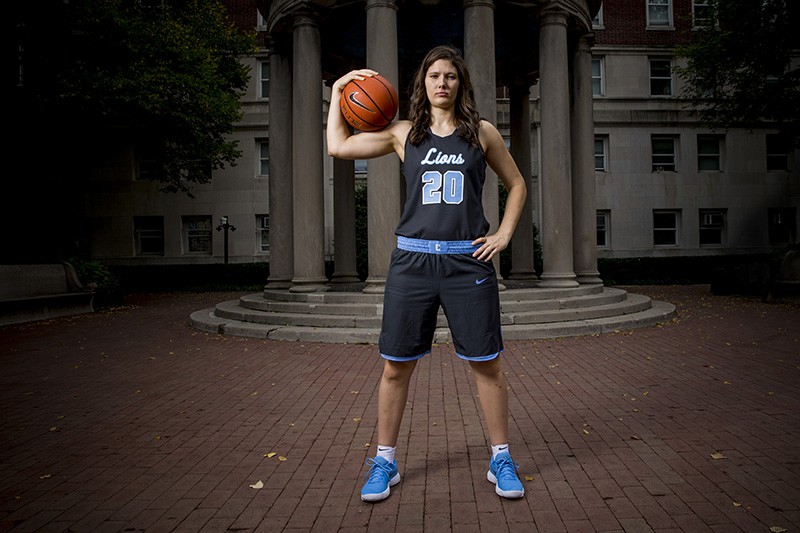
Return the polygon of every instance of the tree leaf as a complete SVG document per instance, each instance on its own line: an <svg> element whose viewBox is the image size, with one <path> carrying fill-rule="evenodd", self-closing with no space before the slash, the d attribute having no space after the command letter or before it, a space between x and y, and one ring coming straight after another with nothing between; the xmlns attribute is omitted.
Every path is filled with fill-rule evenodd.
<svg viewBox="0 0 800 533"><path fill-rule="evenodd" d="M265 453L264 457L271 458L275 456L276 454L276 452L270 452L266 454Z"/></svg>
<svg viewBox="0 0 800 533"><path fill-rule="evenodd" d="M716 452L711 454L712 459L718 460L723 459L727 458L726 457L725 455L719 452Z"/></svg>
<svg viewBox="0 0 800 533"><path fill-rule="evenodd" d="M254 484L248 486L251 488L254 489L260 489L264 487L264 486L263 482L259 480L259 481Z"/></svg>

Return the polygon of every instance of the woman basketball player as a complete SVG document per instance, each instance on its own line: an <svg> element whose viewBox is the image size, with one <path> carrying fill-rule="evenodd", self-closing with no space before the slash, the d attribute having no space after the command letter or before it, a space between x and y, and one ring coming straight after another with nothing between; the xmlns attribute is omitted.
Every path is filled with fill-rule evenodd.
<svg viewBox="0 0 800 533"><path fill-rule="evenodd" d="M410 119L397 121L380 131L352 135L337 105L331 105L327 125L328 154L343 159L368 159L396 152L402 161L407 185L407 201L396 231L399 244L393 253L385 287L383 320L379 346L384 362L378 397L378 455L367 462L370 467L360 498L372 502L385 499L400 479L394 451L416 361L430 352L439 305L445 310L457 356L468 361L476 375L477 388L493 451L487 476L496 486L496 493L505 498L520 498L525 493L508 450L508 391L501 363L502 342L497 278L491 259L508 246L527 197L525 183L497 128L478 117L467 66L457 49L441 45L428 53L416 73L410 103ZM498 174L508 193L503 220L495 233L487 235L489 227L481 205L486 163ZM346 83L377 74L370 69L350 71L333 84L331 102L338 102Z"/></svg>

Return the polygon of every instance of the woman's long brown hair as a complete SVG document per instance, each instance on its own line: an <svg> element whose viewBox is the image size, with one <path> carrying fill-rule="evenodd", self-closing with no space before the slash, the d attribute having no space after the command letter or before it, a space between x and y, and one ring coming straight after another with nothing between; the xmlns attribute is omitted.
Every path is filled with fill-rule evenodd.
<svg viewBox="0 0 800 533"><path fill-rule="evenodd" d="M480 117L476 107L473 90L468 70L461 54L456 48L449 46L438 46L429 51L423 60L415 75L409 107L409 118L412 124L409 134L409 142L416 147L428 136L428 128L431 124L430 103L427 97L425 79L428 70L432 64L441 59L451 62L455 68L460 82L455 104L455 123L460 136L470 144L481 149L478 132L480 124Z"/></svg>

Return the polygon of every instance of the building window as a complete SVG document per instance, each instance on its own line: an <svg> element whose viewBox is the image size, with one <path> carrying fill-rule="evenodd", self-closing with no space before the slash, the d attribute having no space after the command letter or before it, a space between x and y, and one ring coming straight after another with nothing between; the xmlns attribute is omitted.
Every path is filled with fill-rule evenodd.
<svg viewBox="0 0 800 533"><path fill-rule="evenodd" d="M790 207L788 208L769 208L768 212L769 220L768 232L769 234L769 243L772 245L783 245L796 243L796 208Z"/></svg>
<svg viewBox="0 0 800 533"><path fill-rule="evenodd" d="M676 169L676 162L677 158L676 149L676 137L670 136L661 136L651 135L652 159L652 172L670 171L674 172Z"/></svg>
<svg viewBox="0 0 800 533"><path fill-rule="evenodd" d="M266 31L267 27L267 23L265 18L261 14L260 10L256 10L257 12L257 30L260 31Z"/></svg>
<svg viewBox="0 0 800 533"><path fill-rule="evenodd" d="M649 62L650 74L650 96L672 96L672 63L671 59L657 58L650 58Z"/></svg>
<svg viewBox="0 0 800 533"><path fill-rule="evenodd" d="M608 248L610 245L610 237L609 233L610 223L610 211L597 211L596 218L596 223L597 227L596 231L597 239L597 247Z"/></svg>
<svg viewBox="0 0 800 533"><path fill-rule="evenodd" d="M602 96L605 94L604 73L604 58L592 58L592 92L593 96Z"/></svg>
<svg viewBox="0 0 800 533"><path fill-rule="evenodd" d="M721 163L721 150L722 140L719 136L709 135L697 135L698 166L698 171L718 171L722 170Z"/></svg>
<svg viewBox="0 0 800 533"><path fill-rule="evenodd" d="M145 255L164 256L164 224L163 217L159 216L140 216L133 218L134 224L135 252L137 256Z"/></svg>
<svg viewBox="0 0 800 533"><path fill-rule="evenodd" d="M366 174L367 172L367 160L355 160L354 165L354 172L357 174Z"/></svg>
<svg viewBox="0 0 800 533"><path fill-rule="evenodd" d="M697 27L706 25L710 22L711 12L710 2L707 0L693 0L692 13L693 26Z"/></svg>
<svg viewBox="0 0 800 533"><path fill-rule="evenodd" d="M265 253L269 251L269 215L256 215L257 248L257 253Z"/></svg>
<svg viewBox="0 0 800 533"><path fill-rule="evenodd" d="M604 27L603 16L603 6L601 5L598 12L595 16L592 21L592 27L596 29L600 29Z"/></svg>
<svg viewBox="0 0 800 533"><path fill-rule="evenodd" d="M184 253L191 254L212 255L212 216L183 216Z"/></svg>
<svg viewBox="0 0 800 533"><path fill-rule="evenodd" d="M722 209L699 209L699 244L702 246L708 246L721 245L725 244L726 216L726 210Z"/></svg>
<svg viewBox="0 0 800 533"><path fill-rule="evenodd" d="M258 177L269 177L269 165L270 161L269 156L269 145L268 141L258 141L259 149L259 158Z"/></svg>
<svg viewBox="0 0 800 533"><path fill-rule="evenodd" d="M596 135L594 139L594 148L595 170L604 172L607 171L608 151L608 136Z"/></svg>
<svg viewBox="0 0 800 533"><path fill-rule="evenodd" d="M787 136L779 134L767 134L766 139L766 162L768 171L785 171L789 170L789 158L790 144Z"/></svg>
<svg viewBox="0 0 800 533"><path fill-rule="evenodd" d="M647 0L647 25L650 27L672 27L672 4L671 0Z"/></svg>
<svg viewBox="0 0 800 533"><path fill-rule="evenodd" d="M653 210L653 238L654 246L658 247L663 246L678 246L679 224L679 211Z"/></svg>
<svg viewBox="0 0 800 533"><path fill-rule="evenodd" d="M270 83L269 78L270 72L269 61L261 61L259 65L260 97L264 99L269 98L269 93Z"/></svg>

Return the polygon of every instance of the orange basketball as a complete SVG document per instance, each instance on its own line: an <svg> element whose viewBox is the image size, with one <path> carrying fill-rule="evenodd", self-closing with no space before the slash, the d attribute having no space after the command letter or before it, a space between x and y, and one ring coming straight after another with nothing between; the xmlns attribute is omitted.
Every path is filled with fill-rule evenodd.
<svg viewBox="0 0 800 533"><path fill-rule="evenodd" d="M396 91L389 81L379 75L375 75L361 80L352 80L344 88L340 101L340 109L347 122L357 130L367 132L381 130L390 124L398 111L398 96Z"/></svg>

